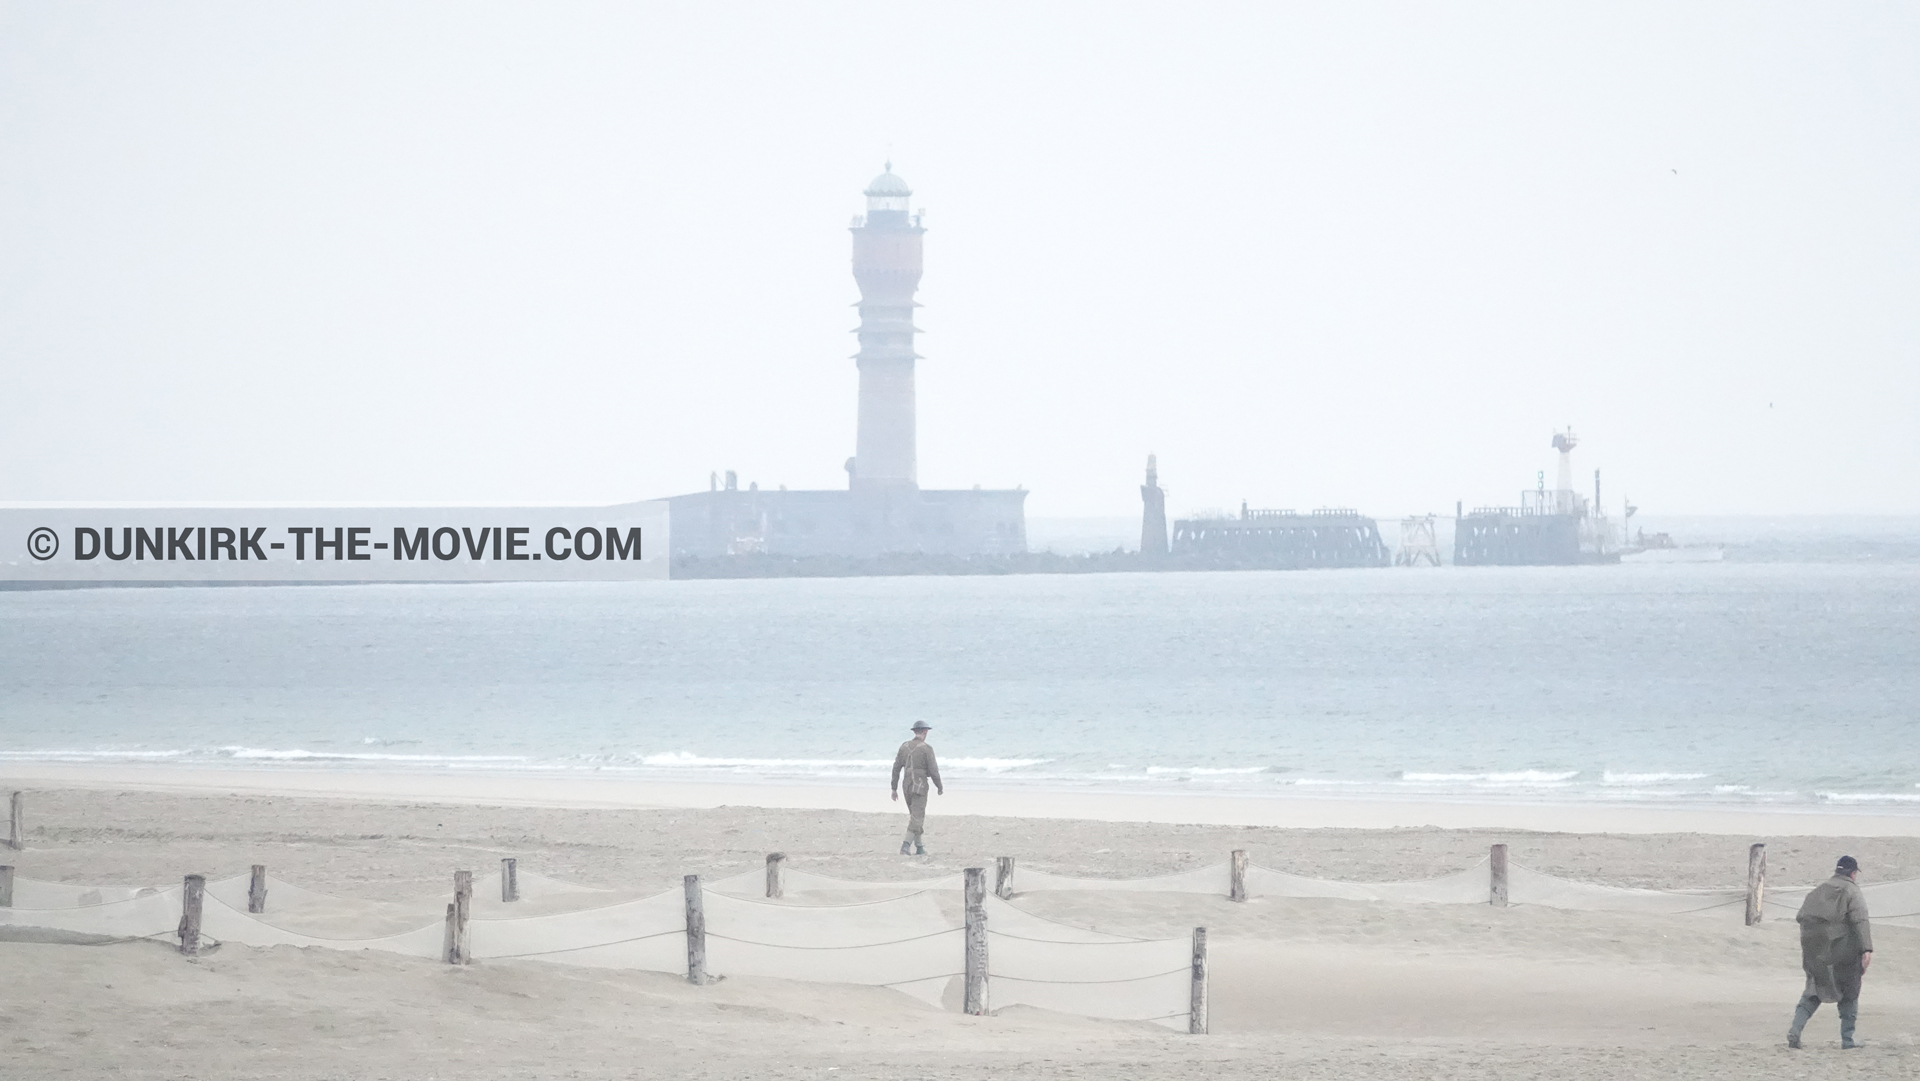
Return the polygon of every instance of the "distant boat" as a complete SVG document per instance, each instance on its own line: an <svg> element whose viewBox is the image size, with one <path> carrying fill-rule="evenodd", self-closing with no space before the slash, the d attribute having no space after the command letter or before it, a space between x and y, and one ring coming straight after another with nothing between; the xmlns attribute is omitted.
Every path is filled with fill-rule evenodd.
<svg viewBox="0 0 1920 1081"><path fill-rule="evenodd" d="M1646 534L1643 529L1638 535L1635 544L1620 552L1620 561L1630 563L1687 563L1716 562L1724 560L1724 546L1712 544L1680 546L1668 533Z"/></svg>

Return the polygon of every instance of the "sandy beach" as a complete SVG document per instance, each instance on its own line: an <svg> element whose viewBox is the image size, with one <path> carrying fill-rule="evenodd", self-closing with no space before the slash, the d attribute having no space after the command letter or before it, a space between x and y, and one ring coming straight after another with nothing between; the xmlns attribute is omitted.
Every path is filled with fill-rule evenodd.
<svg viewBox="0 0 1920 1081"><path fill-rule="evenodd" d="M1867 1050L1840 1053L1830 1013L1815 1020L1806 1052L1788 1053L1779 1040L1800 985L1793 925L1777 918L1752 929L1699 917L1346 901L1063 892L1021 898L1031 913L1126 935L1171 936L1205 924L1213 937L1212 1033L1204 1037L1013 1007L981 1019L941 1011L886 989L736 977L702 989L670 975L505 960L462 968L370 953L227 946L191 961L156 943L0 942L0 1052L10 1077L933 1077L1627 1077L1914 1076L1920 1072L1920 931L1886 926L1861 1013ZM1550 873L1615 885L1702 889L1739 884L1749 841L1766 840L1775 882L1815 881L1837 852L1853 852L1879 881L1920 876L1920 840L1890 827L1869 834L1766 832L1798 821L1751 814L1747 831L1544 832L1512 806L1505 829L1290 827L937 813L927 859L892 856L898 816L825 807L591 806L592 792L546 806L525 791L490 802L471 794L425 798L421 779L317 773L285 776L279 794L255 789L252 778L135 771L90 779L36 768L0 784L28 791L27 850L9 856L23 877L87 884L167 884L192 871L220 878L264 862L281 878L368 900L397 900L444 888L452 872L516 856L522 867L577 882L642 890L673 888L685 872L717 877L761 866L767 851L787 851L792 866L847 878L901 880L990 863L997 854L1060 873L1134 877L1203 865L1243 847L1258 865L1356 882L1422 878L1468 867L1499 840L1519 863Z"/></svg>

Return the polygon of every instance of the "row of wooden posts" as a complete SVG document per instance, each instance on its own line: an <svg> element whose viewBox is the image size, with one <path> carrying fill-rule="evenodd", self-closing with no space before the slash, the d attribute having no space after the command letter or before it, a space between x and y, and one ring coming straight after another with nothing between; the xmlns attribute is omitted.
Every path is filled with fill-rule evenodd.
<svg viewBox="0 0 1920 1081"><path fill-rule="evenodd" d="M1745 923L1750 927L1762 921L1766 871L1765 843L1753 843L1749 852ZM1496 842L1490 849L1489 903L1496 908L1508 905L1509 883L1508 845ZM1248 861L1246 850L1231 851L1229 898L1238 903L1248 899L1246 880ZM14 851L23 850L24 793L15 790L11 795L7 846ZM766 897L777 899L784 897L783 872L785 853L769 853L766 858ZM994 893L1003 899L1012 897L1015 865L1014 857L997 857ZM263 866L255 864L249 894L249 912L264 912L265 884ZM519 899L515 859L502 859L502 899L507 902ZM13 867L0 864L0 907L12 906ZM456 900L449 908L449 921L455 918L454 909L471 898L470 872L469 877L464 893L456 880Z"/></svg>
<svg viewBox="0 0 1920 1081"><path fill-rule="evenodd" d="M965 1012L977 1015L987 1012L987 951L984 867L965 870ZM473 872L456 871L454 900L447 905L443 958L448 964L470 964L469 925ZM684 878L689 982L706 984L704 904L699 875ZM1205 927L1195 927L1192 940L1190 1032L1206 1032L1207 933ZM180 952L191 956L199 951L205 876L191 874L184 879L183 914L179 928ZM1753 843L1749 852L1745 923L1750 927L1762 921L1766 871L1765 843ZM1508 906L1510 873L1507 844L1497 843L1490 848L1489 904L1495 907ZM1229 900L1246 902L1247 851L1235 849L1230 854ZM785 853L768 853L765 868L765 894L770 899L783 899ZM264 914L267 894L265 865L252 865L247 905L249 913ZM23 793L15 791L10 798L8 848L23 850ZM996 859L994 893L1003 900L1014 894L1015 858L1003 856ZM501 860L502 902L519 901L516 858ZM14 866L0 864L0 907L12 906Z"/></svg>
<svg viewBox="0 0 1920 1081"><path fill-rule="evenodd" d="M1765 843L1755 843L1750 846L1745 921L1749 927L1761 922L1766 870ZM1508 845L1500 843L1490 846L1490 904L1498 908L1508 905ZM1230 857L1230 900L1243 903L1248 897L1245 881L1248 862L1246 850L1233 850ZM16 851L23 850L24 793L16 791L11 793L7 847ZM783 879L784 853L770 853L766 858L766 897L777 899L784 896ZM1014 857L997 857L995 894L1005 900L1013 894ZM515 859L502 860L503 901L518 900ZM250 894L250 912L264 911L251 905L264 903L264 868L256 864ZM11 906L13 867L0 864L0 907Z"/></svg>
<svg viewBox="0 0 1920 1081"><path fill-rule="evenodd" d="M965 908L963 1012L978 1016L988 1012L988 954L985 868L965 869L964 904ZM454 899L446 908L442 960L455 966L473 963L469 935L474 872L463 870L454 872ZM706 926L702 880L698 874L684 876L687 981L701 987L710 982L706 961ZM1190 977L1189 1033L1204 1034L1207 1030L1207 928L1193 929ZM185 876L178 949L182 955L197 955L201 948L205 875ZM267 894L265 865L253 865L249 893L249 913L264 914ZM767 856L766 896L777 899L784 896L783 869L784 853ZM502 902L518 901L517 859L502 859ZM998 860L996 894L1004 899L1011 895L1013 858L1003 856Z"/></svg>
<svg viewBox="0 0 1920 1081"><path fill-rule="evenodd" d="M445 923L446 932L442 960L452 964L468 964L471 960L468 932L474 872L462 870L454 872L455 900L448 904ZM187 875L183 882L182 918L179 927L179 952L188 955L199 953L206 881L205 875ZM251 867L247 910L251 914L265 914L268 894L266 865L256 864ZM504 858L502 862L502 902L519 901L516 858ZM7 898L10 902L12 867L0 867L0 877L4 882Z"/></svg>
<svg viewBox="0 0 1920 1081"><path fill-rule="evenodd" d="M1754 842L1749 850L1745 919L1747 927L1762 923L1766 875L1766 844ZM448 906L450 956L464 952L464 933L454 930L465 926L465 908L471 898L471 872L456 872L455 901ZM1508 906L1510 872L1507 844L1492 844L1490 851L1489 903L1496 908ZM1229 900L1242 903L1249 897L1246 885L1247 851L1234 849L1230 858ZM766 897L773 899L784 898L784 853L770 853L766 858ZM994 893L1003 900L1013 896L1015 858L997 857ZM249 893L249 913L265 912L266 885L264 865L253 865ZM516 858L502 859L502 900L510 902L519 900ZM14 866L0 864L0 907L12 907ZM186 883L189 894L204 887L204 876L187 876ZM20 793L14 793L14 838L18 838Z"/></svg>
<svg viewBox="0 0 1920 1081"><path fill-rule="evenodd" d="M965 914L963 1011L976 1016L988 1012L988 957L985 867L964 869L964 908ZM704 891L700 875L683 876L687 954L687 981L696 985L707 984ZM449 964L471 963L468 928L473 876L471 871L455 872L455 900L447 906L443 958ZM1207 1032L1207 928L1193 928L1190 976L1189 1032L1198 1034ZM1750 847L1745 922L1749 927L1761 922L1765 880L1765 845L1757 842ZM1509 905L1510 869L1508 844L1496 843L1489 848L1489 905L1503 908ZM1229 862L1229 901L1243 903L1250 898L1246 883L1247 850L1232 850ZM769 853L765 860L765 897L783 900L785 853ZM1005 901L1015 893L1016 858L1004 855L996 858L994 894ZM505 858L501 870L502 901L518 901L517 860ZM254 865L249 912L264 912L264 867ZM191 909L197 934L198 897L194 895ZM183 916L182 952L187 952L186 920ZM194 875L188 879L190 896L195 893Z"/></svg>

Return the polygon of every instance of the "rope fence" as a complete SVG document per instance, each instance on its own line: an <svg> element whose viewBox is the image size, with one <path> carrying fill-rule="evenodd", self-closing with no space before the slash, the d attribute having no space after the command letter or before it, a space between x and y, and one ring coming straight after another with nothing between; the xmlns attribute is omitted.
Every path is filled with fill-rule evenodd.
<svg viewBox="0 0 1920 1081"><path fill-rule="evenodd" d="M1207 934L1201 926L1189 938L1149 939L1111 933L1028 912L1015 901L1057 890L1201 895L1238 903L1274 898L1319 898L1401 904L1482 904L1497 907L1532 906L1696 917L1743 909L1747 925L1798 906L1807 888L1768 888L1763 844L1752 846L1745 888L1674 891L1607 886L1548 875L1511 862L1498 844L1484 861L1448 875L1408 882L1360 883L1311 878L1252 865L1241 850L1219 864L1132 880L1057 875L999 859L990 891L985 868L914 882L847 881L786 866L784 854L771 854L766 868L707 882L690 874L683 888L641 895L566 882L503 861L497 880L458 871L452 891L407 902L374 902L340 897L281 880L255 864L250 874L209 882L196 874L171 887L87 886L28 879L0 866L0 928L33 928L91 941L163 940L190 954L225 945L370 950L455 964L520 960L683 974L697 985L719 975L886 986L937 1007L981 1014L1016 1004L1095 1017L1149 1022L1198 1034L1207 1031ZM1862 891L1881 922L1920 920L1920 880L1865 885Z"/></svg>

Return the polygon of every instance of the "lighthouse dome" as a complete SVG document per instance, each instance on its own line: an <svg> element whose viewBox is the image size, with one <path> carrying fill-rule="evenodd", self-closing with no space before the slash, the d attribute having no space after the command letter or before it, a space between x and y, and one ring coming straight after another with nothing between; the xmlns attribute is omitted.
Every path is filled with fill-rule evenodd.
<svg viewBox="0 0 1920 1081"><path fill-rule="evenodd" d="M884 172L873 179L863 193L870 198L891 197L905 198L912 194L911 188L903 178L891 172L891 163L887 162Z"/></svg>
<svg viewBox="0 0 1920 1081"><path fill-rule="evenodd" d="M884 172L875 177L865 190L868 223L876 225L905 225L912 191L905 180L891 171L891 163L887 162Z"/></svg>

